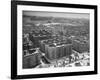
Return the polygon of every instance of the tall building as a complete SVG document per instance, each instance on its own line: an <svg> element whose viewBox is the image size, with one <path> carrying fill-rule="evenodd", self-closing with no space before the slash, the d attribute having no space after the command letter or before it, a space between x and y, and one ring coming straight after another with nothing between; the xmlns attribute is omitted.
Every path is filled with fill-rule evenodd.
<svg viewBox="0 0 100 80"><path fill-rule="evenodd" d="M68 39L64 40L59 41L59 39L57 40L50 39L52 40L44 40L40 42L40 50L44 52L47 58L50 60L58 59L63 57L71 55L72 51L72 45L71 41L67 40Z"/></svg>
<svg viewBox="0 0 100 80"><path fill-rule="evenodd" d="M72 48L76 51L80 53L87 52L89 52L89 41L84 41L76 40L72 40Z"/></svg>

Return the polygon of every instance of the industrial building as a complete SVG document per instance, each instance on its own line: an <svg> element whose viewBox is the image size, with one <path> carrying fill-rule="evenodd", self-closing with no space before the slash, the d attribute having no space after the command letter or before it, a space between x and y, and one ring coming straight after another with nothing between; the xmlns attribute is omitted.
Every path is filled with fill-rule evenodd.
<svg viewBox="0 0 100 80"><path fill-rule="evenodd" d="M71 41L67 40L63 40L59 41L61 40L57 41L59 40L50 39L48 40L44 40L40 42L40 50L45 53L46 57L51 60L62 58L62 57L71 55L72 51L72 45ZM68 43L68 41L69 41L69 42Z"/></svg>

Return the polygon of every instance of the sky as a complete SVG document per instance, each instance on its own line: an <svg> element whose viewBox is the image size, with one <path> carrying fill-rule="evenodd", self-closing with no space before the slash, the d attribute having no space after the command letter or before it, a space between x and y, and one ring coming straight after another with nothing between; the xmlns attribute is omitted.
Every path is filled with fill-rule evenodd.
<svg viewBox="0 0 100 80"><path fill-rule="evenodd" d="M90 17L88 13L75 13L61 12L53 12L39 11L23 11L23 15L36 16L48 16L55 17L59 17L72 18L82 18L89 19L89 17Z"/></svg>

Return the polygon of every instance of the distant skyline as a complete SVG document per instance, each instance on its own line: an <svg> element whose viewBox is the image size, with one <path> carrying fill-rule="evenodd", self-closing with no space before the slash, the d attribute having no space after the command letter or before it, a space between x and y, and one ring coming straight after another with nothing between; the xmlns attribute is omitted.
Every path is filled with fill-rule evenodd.
<svg viewBox="0 0 100 80"><path fill-rule="evenodd" d="M39 11L23 11L23 15L32 16L41 16L50 17L48 16L54 17L58 17L71 18L82 18L89 19L90 17L89 13L76 13L62 12L53 12Z"/></svg>

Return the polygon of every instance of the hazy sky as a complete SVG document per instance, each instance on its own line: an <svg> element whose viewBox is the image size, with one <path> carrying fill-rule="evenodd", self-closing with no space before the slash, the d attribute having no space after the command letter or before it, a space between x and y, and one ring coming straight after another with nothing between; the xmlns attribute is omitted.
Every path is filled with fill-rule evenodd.
<svg viewBox="0 0 100 80"><path fill-rule="evenodd" d="M61 12L52 12L38 11L23 11L24 16L25 15L34 16L46 16L59 17L72 18L84 18L89 19L89 17L90 17L88 13L75 13Z"/></svg>

